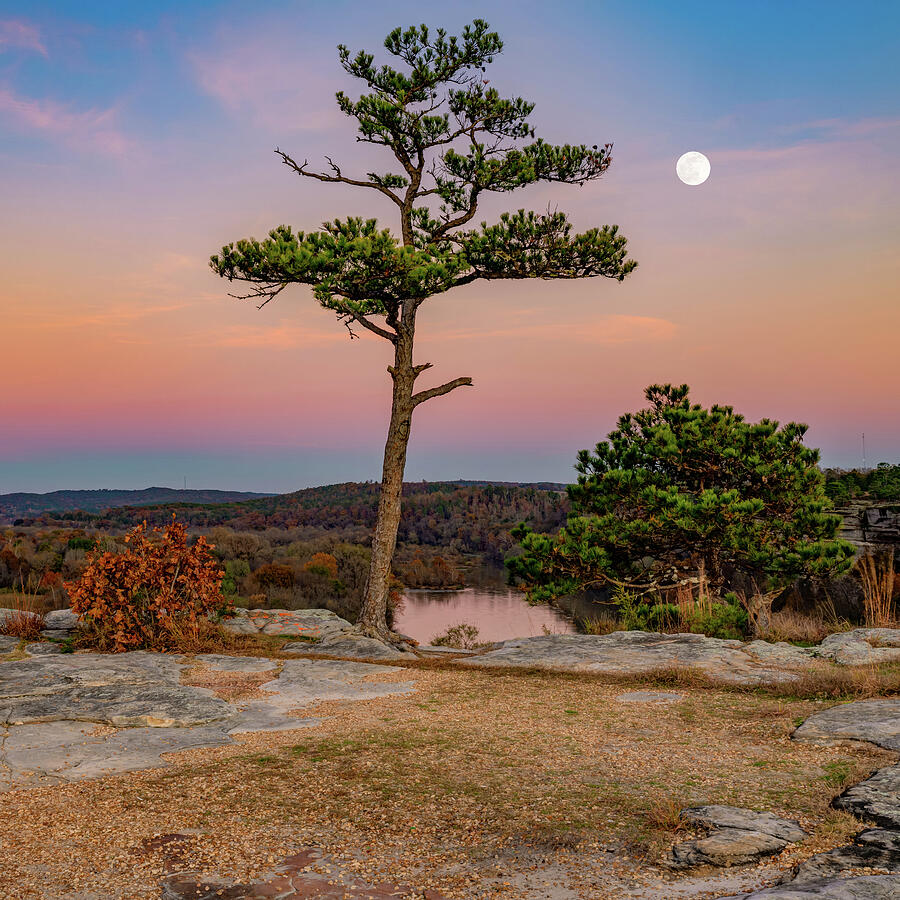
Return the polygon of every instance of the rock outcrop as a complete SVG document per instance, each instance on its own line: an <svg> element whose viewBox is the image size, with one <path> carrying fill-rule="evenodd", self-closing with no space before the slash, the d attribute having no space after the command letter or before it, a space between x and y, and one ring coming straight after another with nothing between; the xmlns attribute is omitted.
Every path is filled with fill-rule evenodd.
<svg viewBox="0 0 900 900"><path fill-rule="evenodd" d="M681 816L687 824L707 829L707 836L675 845L664 862L672 869L684 869L704 865L723 867L749 864L779 852L790 844L804 840L808 835L796 821L778 817L771 813L721 805L712 805L683 810Z"/></svg>
<svg viewBox="0 0 900 900"><path fill-rule="evenodd" d="M350 661L296 659L280 662L265 658L200 655L190 658L143 652L116 654L84 653L34 657L0 663L0 791L27 784L68 781L162 765L161 753L230 743L232 736L243 732L289 730L315 725L318 720L298 717L292 713L319 701L366 699L412 691L413 681L389 682L371 680L373 676L395 674L397 669ZM182 673L190 662L221 673L272 673L271 679L260 686L261 696L241 701L222 701L209 689L180 684Z"/></svg>

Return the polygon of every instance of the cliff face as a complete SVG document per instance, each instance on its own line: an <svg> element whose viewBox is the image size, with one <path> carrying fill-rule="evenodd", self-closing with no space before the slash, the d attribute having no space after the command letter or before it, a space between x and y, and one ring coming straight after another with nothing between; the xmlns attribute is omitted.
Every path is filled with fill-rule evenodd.
<svg viewBox="0 0 900 900"><path fill-rule="evenodd" d="M843 518L839 536L860 547L871 544L900 546L900 504L879 502L865 499L857 499L834 511Z"/></svg>

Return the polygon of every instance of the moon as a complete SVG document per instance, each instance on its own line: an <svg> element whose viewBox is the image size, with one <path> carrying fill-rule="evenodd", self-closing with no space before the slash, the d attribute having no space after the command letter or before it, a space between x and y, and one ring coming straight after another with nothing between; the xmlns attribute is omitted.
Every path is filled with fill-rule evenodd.
<svg viewBox="0 0 900 900"><path fill-rule="evenodd" d="M706 181L709 176L711 169L710 162L704 154L697 151L687 151L676 161L676 172L680 180L687 185L696 186Z"/></svg>

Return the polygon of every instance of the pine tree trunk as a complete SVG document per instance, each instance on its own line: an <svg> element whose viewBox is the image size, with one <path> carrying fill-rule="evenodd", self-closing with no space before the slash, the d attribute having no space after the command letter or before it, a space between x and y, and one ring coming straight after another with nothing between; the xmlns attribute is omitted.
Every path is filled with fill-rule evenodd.
<svg viewBox="0 0 900 900"><path fill-rule="evenodd" d="M403 335L396 347L395 364L390 371L393 379L393 391L390 423L385 447L382 479L376 525L373 538L371 562L358 623L359 628L366 633L388 639L390 635L386 620L387 604L392 563L400 520L402 488L413 408L412 398L415 375L412 365L412 336Z"/></svg>

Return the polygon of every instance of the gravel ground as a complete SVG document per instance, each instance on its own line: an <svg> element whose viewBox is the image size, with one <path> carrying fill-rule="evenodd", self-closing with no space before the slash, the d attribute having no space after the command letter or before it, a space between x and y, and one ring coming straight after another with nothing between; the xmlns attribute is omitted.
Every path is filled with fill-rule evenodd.
<svg viewBox="0 0 900 900"><path fill-rule="evenodd" d="M417 690L410 695L308 706L301 715L324 717L318 728L241 736L234 745L171 754L169 767L91 781L11 791L3 795L0 820L1 898L159 898L160 880L172 867L159 836L179 834L179 868L244 883L260 878L287 857L312 847L324 855L316 867L332 877L411 884L462 900L493 897L533 899L722 897L764 883L814 853L839 845L860 826L847 815L828 809L832 796L894 757L876 749L814 747L789 740L795 724L824 704L704 690L683 690L683 699L662 703L620 702L617 696L646 685L622 686L568 676L402 668L377 680L416 680ZM653 864L676 837L678 809L709 803L743 805L799 819L813 837L759 868L694 879L666 875ZM252 696L260 689L258 676L222 676L215 680L223 696ZM198 667L186 678L209 686L212 674Z"/></svg>

